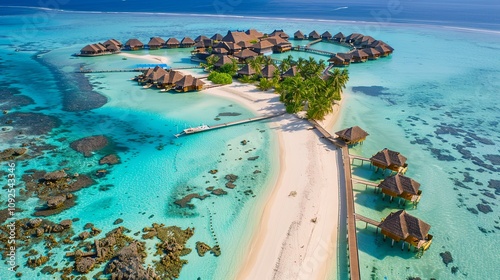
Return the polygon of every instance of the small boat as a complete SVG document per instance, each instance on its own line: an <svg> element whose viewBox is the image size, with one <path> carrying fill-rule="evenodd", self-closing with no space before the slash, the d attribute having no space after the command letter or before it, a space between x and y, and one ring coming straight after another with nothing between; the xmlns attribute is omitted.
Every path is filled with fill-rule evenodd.
<svg viewBox="0 0 500 280"><path fill-rule="evenodd" d="M211 128L207 125L204 124L197 127L194 127L185 129L180 133L179 134L175 134L175 137L177 137L188 134L191 134L204 131L209 129Z"/></svg>

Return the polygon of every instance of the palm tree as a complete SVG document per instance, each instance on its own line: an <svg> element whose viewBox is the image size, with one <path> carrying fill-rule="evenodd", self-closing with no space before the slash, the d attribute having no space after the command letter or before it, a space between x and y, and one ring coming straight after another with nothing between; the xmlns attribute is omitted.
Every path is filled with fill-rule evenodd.
<svg viewBox="0 0 500 280"><path fill-rule="evenodd" d="M292 66L293 62L293 58L290 54L289 56L281 61L280 66L280 70L282 74L289 70Z"/></svg>
<svg viewBox="0 0 500 280"><path fill-rule="evenodd" d="M259 56L252 59L248 60L248 65L255 71L257 75L259 75L261 74L262 64L262 59L258 58L262 56Z"/></svg>
<svg viewBox="0 0 500 280"><path fill-rule="evenodd" d="M204 70L210 71L212 70L219 59L219 57L215 55L211 55L206 58L207 63L200 63L201 68L202 67L206 69Z"/></svg>

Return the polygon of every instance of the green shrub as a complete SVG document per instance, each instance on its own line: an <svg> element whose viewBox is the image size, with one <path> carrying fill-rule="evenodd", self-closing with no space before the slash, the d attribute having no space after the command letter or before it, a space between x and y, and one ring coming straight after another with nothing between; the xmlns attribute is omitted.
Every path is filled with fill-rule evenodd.
<svg viewBox="0 0 500 280"><path fill-rule="evenodd" d="M227 73L223 73L215 72L216 71L209 73L208 80L209 80L216 84L231 84L233 80L231 75Z"/></svg>

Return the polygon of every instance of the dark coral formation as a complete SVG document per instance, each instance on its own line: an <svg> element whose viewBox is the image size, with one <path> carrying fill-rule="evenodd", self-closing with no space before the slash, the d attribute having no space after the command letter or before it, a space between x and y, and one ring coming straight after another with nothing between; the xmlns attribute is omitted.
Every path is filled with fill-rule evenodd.
<svg viewBox="0 0 500 280"><path fill-rule="evenodd" d="M69 145L72 149L81 153L86 157L88 157L92 156L92 153L96 151L100 150L107 146L109 143L108 138L103 135L96 135L98 136L93 136L87 137L74 141Z"/></svg>
<svg viewBox="0 0 500 280"><path fill-rule="evenodd" d="M106 164L109 165L114 165L120 162L120 158L115 154L110 154L105 156L99 160L99 164L102 165Z"/></svg>
<svg viewBox="0 0 500 280"><path fill-rule="evenodd" d="M9 142L15 139L18 135L37 136L44 135L48 133L53 129L60 125L60 120L54 117L38 113L27 113L15 112L0 116L0 124L12 126L12 130L8 131L2 132L2 137L4 141Z"/></svg>

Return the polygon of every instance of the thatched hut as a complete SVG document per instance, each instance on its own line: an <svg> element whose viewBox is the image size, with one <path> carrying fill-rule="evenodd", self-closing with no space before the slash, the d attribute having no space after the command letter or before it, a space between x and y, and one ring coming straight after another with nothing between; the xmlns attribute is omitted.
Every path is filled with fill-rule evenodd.
<svg viewBox="0 0 500 280"><path fill-rule="evenodd" d="M256 74L255 70L247 64L245 64L242 68L237 71L238 76L250 76Z"/></svg>
<svg viewBox="0 0 500 280"><path fill-rule="evenodd" d="M421 184L408 177L398 174L384 179L378 186L384 194L391 196L391 200L395 197L400 197L406 200L414 203L418 203L420 199L422 191L419 190Z"/></svg>
<svg viewBox="0 0 500 280"><path fill-rule="evenodd" d="M316 40L321 39L321 35L316 31L315 30L313 31L310 33L309 32L308 39L311 40Z"/></svg>
<svg viewBox="0 0 500 280"><path fill-rule="evenodd" d="M253 44L251 42L247 41L242 41L235 43L242 48L240 49L246 49L252 46Z"/></svg>
<svg viewBox="0 0 500 280"><path fill-rule="evenodd" d="M287 34L281 29L282 30L274 30L271 34L270 32L269 37L272 37L277 36L286 40L288 40L290 36Z"/></svg>
<svg viewBox="0 0 500 280"><path fill-rule="evenodd" d="M177 71L176 71L173 70L168 72L164 75L158 80L158 84L160 87L167 88L174 87L177 82L181 80L184 76L183 74Z"/></svg>
<svg viewBox="0 0 500 280"><path fill-rule="evenodd" d="M433 236L428 233L431 227L430 225L415 217L409 214L404 209L390 214L380 223L381 232L384 236L384 241L386 236L392 238L392 246L396 240L398 242L401 240L414 246L418 249L427 250L431 244ZM403 244L402 250L404 248L405 242Z"/></svg>
<svg viewBox="0 0 500 280"><path fill-rule="evenodd" d="M325 40L331 40L333 36L332 35L329 31L325 31L321 36L322 39Z"/></svg>
<svg viewBox="0 0 500 280"><path fill-rule="evenodd" d="M274 45L269 41L267 40L263 40L259 42L252 45L250 48L251 49L255 52L259 54L269 54L273 52Z"/></svg>
<svg viewBox="0 0 500 280"><path fill-rule="evenodd" d="M84 47L80 50L80 52L79 56L96 56L106 54L110 54L106 47L99 43L97 44L90 44Z"/></svg>
<svg viewBox="0 0 500 280"><path fill-rule="evenodd" d="M154 50L162 48L165 44L165 40L159 37L151 37L149 42L147 44L150 50Z"/></svg>
<svg viewBox="0 0 500 280"><path fill-rule="evenodd" d="M374 48L364 48L363 50L367 55L368 53L368 58L369 60L373 60L377 59L381 56L381 52Z"/></svg>
<svg viewBox="0 0 500 280"><path fill-rule="evenodd" d="M178 48L180 46L180 42L175 38L171 37L173 38L170 38L166 41L165 46L168 48Z"/></svg>
<svg viewBox="0 0 500 280"><path fill-rule="evenodd" d="M292 49L292 44L287 40L278 36L273 36L262 40L270 42L273 46L273 51L277 53L280 53L288 51Z"/></svg>
<svg viewBox="0 0 500 280"><path fill-rule="evenodd" d="M110 51L115 52L117 49L118 51L121 50L123 48L123 44L119 41L115 39L110 39L106 41L101 45L103 45Z"/></svg>
<svg viewBox="0 0 500 280"><path fill-rule="evenodd" d="M179 92L198 91L202 89L205 83L199 79L195 78L191 75L187 75L175 83L175 90Z"/></svg>
<svg viewBox="0 0 500 280"><path fill-rule="evenodd" d="M144 44L142 42L135 38L131 38L133 39L129 39L125 44L125 49L127 50L136 51L134 50L139 50L144 48Z"/></svg>
<svg viewBox="0 0 500 280"><path fill-rule="evenodd" d="M299 72L297 66L294 66L290 67L285 73L284 72L282 76L283 78L290 77L295 77L298 73Z"/></svg>
<svg viewBox="0 0 500 280"><path fill-rule="evenodd" d="M183 48L193 47L195 45L195 41L193 40L189 37L185 37L181 40L180 45L180 47Z"/></svg>
<svg viewBox="0 0 500 280"><path fill-rule="evenodd" d="M277 69L274 65L271 64L266 66L261 70L261 76L264 78L270 79L273 78Z"/></svg>
<svg viewBox="0 0 500 280"><path fill-rule="evenodd" d="M332 39L337 42L344 42L346 37L344 35L342 32L339 32L335 35L334 35Z"/></svg>
<svg viewBox="0 0 500 280"><path fill-rule="evenodd" d="M210 39L214 40L212 41L218 41L216 42L221 41L222 41L223 37L221 34L217 33L213 35Z"/></svg>
<svg viewBox="0 0 500 280"><path fill-rule="evenodd" d="M208 40L209 40L211 39L204 35L200 35L194 39L195 43L197 43L201 41Z"/></svg>
<svg viewBox="0 0 500 280"><path fill-rule="evenodd" d="M244 32L238 31L228 31L228 33L222 39L222 41L227 42L231 42L236 43L242 41L248 41L257 40L257 38L254 38L253 35L250 35Z"/></svg>
<svg viewBox="0 0 500 280"><path fill-rule="evenodd" d="M234 57L236 57L239 61L240 62L245 62L247 59L257 57L258 55L257 53L249 49L245 49L238 52L234 53Z"/></svg>
<svg viewBox="0 0 500 280"><path fill-rule="evenodd" d="M294 35L294 40L302 40L306 39L306 37L303 33L303 32L299 30L295 32Z"/></svg>
<svg viewBox="0 0 500 280"><path fill-rule="evenodd" d="M233 59L227 55L216 55L219 59L217 61L214 65L215 68L219 68L226 64L231 64L233 63Z"/></svg>
<svg viewBox="0 0 500 280"><path fill-rule="evenodd" d="M350 58L352 58L352 56L349 56L349 58L346 57L344 53L338 53L328 59L328 62L334 65L334 66L341 67L350 65Z"/></svg>
<svg viewBox="0 0 500 280"><path fill-rule="evenodd" d="M351 34L346 37L345 38L345 42L352 44L357 40L365 35L358 33L353 33Z"/></svg>
<svg viewBox="0 0 500 280"><path fill-rule="evenodd" d="M358 126L354 126L349 128L338 131L335 134L341 139L349 145L351 145L363 142L369 134Z"/></svg>
<svg viewBox="0 0 500 280"><path fill-rule="evenodd" d="M376 50L380 52L380 56L384 56L383 57L390 55L393 51L386 45L382 45L375 47Z"/></svg>
<svg viewBox="0 0 500 280"><path fill-rule="evenodd" d="M408 166L406 163L407 158L402 155L398 152L390 150L386 148L374 155L370 158L371 164L379 168L388 169L400 173L404 173Z"/></svg>
<svg viewBox="0 0 500 280"><path fill-rule="evenodd" d="M364 36L359 38L353 43L357 46L361 48L365 48L371 45L375 40L373 37L369 36Z"/></svg>
<svg viewBox="0 0 500 280"><path fill-rule="evenodd" d="M245 32L249 37L250 40L258 40L264 37L264 34L261 32L255 29L248 29L250 30L246 30Z"/></svg>
<svg viewBox="0 0 500 280"><path fill-rule="evenodd" d="M355 50L350 53L352 56L352 62L366 62L368 59L369 55L361 49L356 49L358 50Z"/></svg>
<svg viewBox="0 0 500 280"><path fill-rule="evenodd" d="M151 83L157 83L161 77L167 74L167 71L161 67L157 65L153 70L153 71L149 73L146 77L146 80Z"/></svg>

